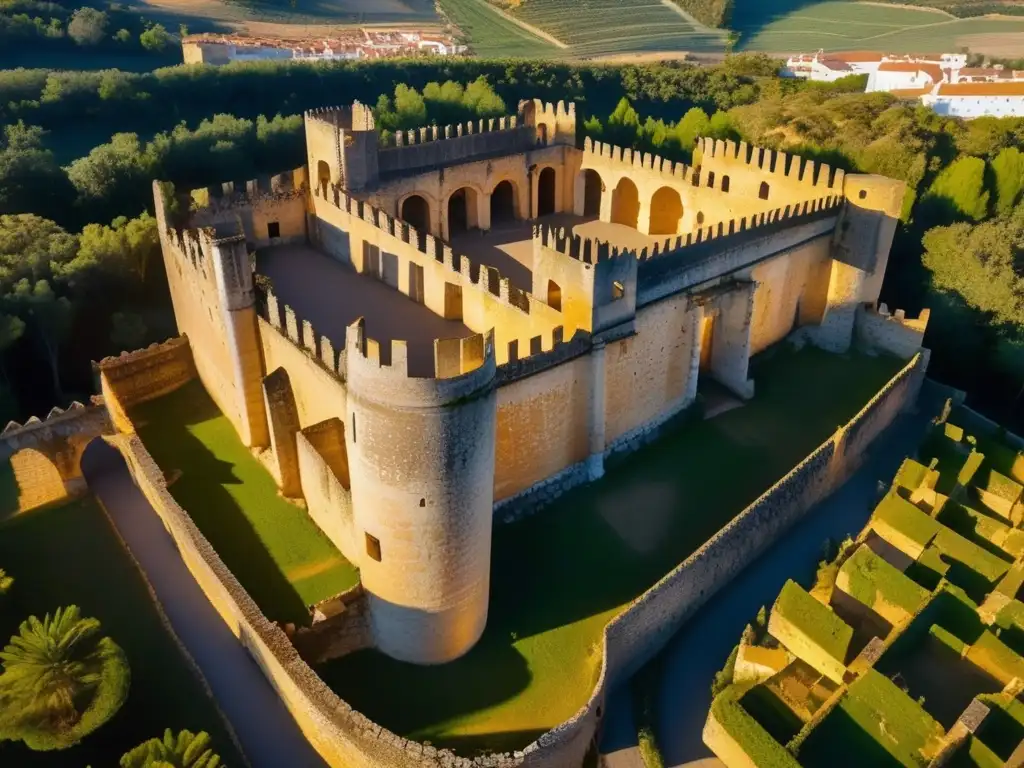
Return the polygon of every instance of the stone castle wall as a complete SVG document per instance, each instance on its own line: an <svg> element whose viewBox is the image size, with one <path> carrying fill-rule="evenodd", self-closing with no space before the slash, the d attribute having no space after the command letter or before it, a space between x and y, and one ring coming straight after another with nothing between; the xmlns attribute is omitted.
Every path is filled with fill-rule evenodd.
<svg viewBox="0 0 1024 768"><path fill-rule="evenodd" d="M857 310L855 331L858 343L874 349L882 350L900 357L908 357L921 348L930 315L929 309L923 310L917 319L907 318L903 309L890 313L888 307L883 302L875 312L870 306L860 305Z"/></svg>

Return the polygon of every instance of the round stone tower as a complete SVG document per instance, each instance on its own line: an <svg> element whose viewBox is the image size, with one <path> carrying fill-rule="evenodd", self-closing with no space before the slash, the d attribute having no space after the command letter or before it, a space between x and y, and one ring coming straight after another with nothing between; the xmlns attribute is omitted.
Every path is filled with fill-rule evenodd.
<svg viewBox="0 0 1024 768"><path fill-rule="evenodd" d="M362 583L368 594L371 628L377 648L395 659L422 664L444 663L463 655L478 641L485 627L488 609L496 427L495 361L492 335L437 343L437 369L452 374L447 378L414 378L407 374L407 352L405 342L393 341L390 365L381 364L379 345L365 337L361 320L349 327L347 341L347 445L357 546L364 548L360 564ZM447 361L440 360L442 344L452 353Z"/></svg>

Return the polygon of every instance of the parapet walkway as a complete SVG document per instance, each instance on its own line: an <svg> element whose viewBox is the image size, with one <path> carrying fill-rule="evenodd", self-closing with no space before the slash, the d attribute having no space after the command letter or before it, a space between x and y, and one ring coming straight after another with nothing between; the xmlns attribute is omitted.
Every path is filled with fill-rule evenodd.
<svg viewBox="0 0 1024 768"><path fill-rule="evenodd" d="M174 630L203 673L218 704L233 728L252 768L325 768L326 764L312 748L260 669L221 618L194 580L156 513L135 485L119 452L96 440L87 450L83 460L83 469L90 487L104 506L129 549L144 571Z"/></svg>

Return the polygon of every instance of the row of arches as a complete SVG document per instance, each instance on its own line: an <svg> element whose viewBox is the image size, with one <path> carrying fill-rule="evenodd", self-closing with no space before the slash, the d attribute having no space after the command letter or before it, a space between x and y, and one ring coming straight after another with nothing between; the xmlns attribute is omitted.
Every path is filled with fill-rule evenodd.
<svg viewBox="0 0 1024 768"><path fill-rule="evenodd" d="M655 191L650 201L650 220L647 233L651 235L673 235L679 232L684 213L684 208L680 193L672 187L664 186ZM639 230L641 205L639 189L629 177L622 177L611 192L609 220ZM591 168L584 171L583 216L602 216L602 203L606 189L600 174ZM704 216L699 211L695 217L698 224L703 223Z"/></svg>
<svg viewBox="0 0 1024 768"><path fill-rule="evenodd" d="M499 182L487 196L486 207L480 210L480 190L470 186L461 187L450 194L443 210L447 217L447 238L469 230L505 225L529 216L528 212L521 210L518 186L512 180L506 179ZM398 214L399 218L423 233L432 231L431 203L421 194L413 194L402 200ZM551 167L544 167L538 174L536 217L556 213L557 187L556 170ZM486 221L481 220L485 213L489 215Z"/></svg>

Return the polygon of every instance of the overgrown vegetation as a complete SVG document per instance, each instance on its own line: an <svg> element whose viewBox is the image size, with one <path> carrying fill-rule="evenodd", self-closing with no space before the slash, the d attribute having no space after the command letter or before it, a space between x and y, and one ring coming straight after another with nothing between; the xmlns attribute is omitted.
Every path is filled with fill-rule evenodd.
<svg viewBox="0 0 1024 768"><path fill-rule="evenodd" d="M219 768L222 764L219 756L212 750L210 735L204 732L196 733L186 730L176 733L167 728L162 738L155 738L148 740L124 755L119 762L120 768Z"/></svg>

